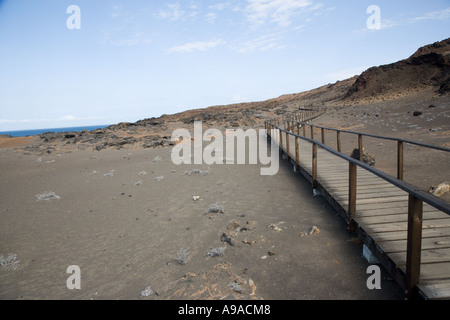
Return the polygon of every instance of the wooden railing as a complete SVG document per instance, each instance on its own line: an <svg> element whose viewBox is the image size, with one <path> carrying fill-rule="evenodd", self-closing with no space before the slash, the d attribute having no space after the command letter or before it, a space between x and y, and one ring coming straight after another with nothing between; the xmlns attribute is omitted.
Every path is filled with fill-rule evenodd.
<svg viewBox="0 0 450 320"><path fill-rule="evenodd" d="M401 138L395 138L370 134L338 129L330 128L311 124L304 121L299 121L300 116L295 117L290 117L284 120L284 124L288 131L293 131L293 129L297 129L297 134L300 135L300 129L302 126L303 136L306 136L306 127L310 127L310 135L311 139L315 139L314 128L320 129L321 135L320 133L322 145L326 143L325 138L325 133L328 131L336 132L337 151L342 152L341 134L343 133L358 136L358 145L360 160L362 160L363 151L363 137L369 137L384 140L394 141L397 142L397 177L399 180L403 180L404 174L404 144L414 145L425 148L437 150L445 152L450 152L449 148L431 145Z"/></svg>
<svg viewBox="0 0 450 320"><path fill-rule="evenodd" d="M312 186L315 191L318 185L317 177L318 169L318 147L348 162L349 166L349 180L347 220L350 232L355 230L357 183L357 167L364 169L405 191L408 195L407 253L405 287L409 298L420 281L420 275L422 240L423 206L424 202L450 216L450 204L402 180L403 174L403 144L408 143L424 147L450 152L450 149L432 146L412 141L377 136L373 135L316 126L303 121L297 120L306 118L300 115L287 120L283 119L279 125L266 120L265 125L269 139L275 136L280 145L280 149L284 152L283 148L284 144L289 157L289 136L293 136L295 140L295 161L297 168L300 168L300 160L299 139L312 143ZM352 157L346 155L341 152L340 136L342 132L358 135L358 142L361 152L363 144L363 136L375 137L381 139L396 140L398 144L398 176L394 177ZM337 132L337 139L338 151L325 144L325 130ZM314 139L314 128L321 128L321 142ZM306 126L310 127L311 137L306 137ZM302 128L303 136L299 135Z"/></svg>

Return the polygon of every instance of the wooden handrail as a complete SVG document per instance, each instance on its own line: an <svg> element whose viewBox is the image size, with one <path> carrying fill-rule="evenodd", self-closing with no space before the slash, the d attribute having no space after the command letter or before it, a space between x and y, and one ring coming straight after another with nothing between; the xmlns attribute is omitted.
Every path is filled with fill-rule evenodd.
<svg viewBox="0 0 450 320"><path fill-rule="evenodd" d="M312 127L330 131L335 131L335 132L352 134L365 137L369 137L386 140L397 141L401 141L401 142L422 147L424 147L438 150L448 152L450 152L450 148L432 145L419 142L405 139L401 138L397 138L377 135L358 132L339 129L320 126L316 125L306 122L300 122L292 120L286 120L296 123L298 122L301 125L306 125Z"/></svg>
<svg viewBox="0 0 450 320"><path fill-rule="evenodd" d="M450 215L450 204L445 201L414 186L406 182L393 177L382 171L351 157L339 152L332 148L315 140L290 132L275 125L268 121L269 126L280 131L280 133L287 133L290 135L317 145L323 149L333 154L366 170L374 174L401 189L436 208Z"/></svg>
<svg viewBox="0 0 450 320"><path fill-rule="evenodd" d="M293 120L285 120L289 123L295 124L299 125L303 127L303 136L305 136L306 126L310 126L311 134L311 139L314 139L314 128L319 128L321 131L321 138L322 144L325 144L325 131L335 131L337 134L337 150L341 153L341 133L353 134L358 136L358 147L360 160L362 160L363 151L363 137L368 137L385 140L396 141L397 143L397 179L403 180L404 176L404 143L432 149L446 152L450 152L449 148L427 144L415 141L405 139L401 138L396 138L364 133L332 128L325 127L312 124L305 122L300 122Z"/></svg>

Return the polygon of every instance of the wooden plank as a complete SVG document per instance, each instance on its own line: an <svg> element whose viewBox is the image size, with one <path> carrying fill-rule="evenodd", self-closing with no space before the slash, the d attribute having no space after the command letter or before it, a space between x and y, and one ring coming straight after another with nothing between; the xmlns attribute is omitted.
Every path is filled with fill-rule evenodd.
<svg viewBox="0 0 450 320"><path fill-rule="evenodd" d="M422 255L421 257L422 263L433 263L446 262L450 262L450 248L444 248L440 249L436 249L422 250ZM396 252L389 252L389 256L398 266L402 266L406 265L406 248L404 251Z"/></svg>
<svg viewBox="0 0 450 320"><path fill-rule="evenodd" d="M359 222L372 225L373 224L388 223L401 222L406 222L407 220L407 212L403 213L387 215L379 216L381 215L375 216L358 216L358 222ZM432 220L437 219L449 219L450 221L450 217L447 218L442 212L436 211L438 212L426 213L426 218L424 218L424 221Z"/></svg>
<svg viewBox="0 0 450 320"><path fill-rule="evenodd" d="M359 217L379 216L382 215L402 214L407 213L407 208L405 207L396 207L394 208L374 208L361 210L360 208L357 208L357 212ZM438 212L442 214L444 216L442 217L446 216L449 217L446 214L436 210L435 208L431 207L424 206L424 213L428 214L431 213Z"/></svg>
<svg viewBox="0 0 450 320"><path fill-rule="evenodd" d="M407 197L407 195L404 191L400 190L384 191L383 189L373 190L369 189L359 190L359 187L358 190L358 198L361 199L379 198L390 197ZM333 196L339 197L341 196L345 196L346 192L342 190L338 191L332 192Z"/></svg>
<svg viewBox="0 0 450 320"><path fill-rule="evenodd" d="M446 237L440 237L424 238L422 241L422 250L431 250L450 249L450 237L448 236ZM403 240L383 241L378 240L377 242L379 247L383 249L384 252L389 254L399 252L406 252L407 246L407 239ZM449 260L450 262L450 255Z"/></svg>
<svg viewBox="0 0 450 320"><path fill-rule="evenodd" d="M445 279L445 280L449 281L450 279L450 262L443 262L441 263L432 263L422 264L421 266L421 270L420 277L422 281L435 280Z"/></svg>
<svg viewBox="0 0 450 320"><path fill-rule="evenodd" d="M402 231L397 231L381 233L372 234L371 237L378 243L383 243L381 242L386 241L407 240L407 234L406 229ZM450 237L450 228L438 228L434 229L424 229L422 235L423 235L423 239L430 238ZM406 246L406 241L405 244Z"/></svg>
<svg viewBox="0 0 450 320"><path fill-rule="evenodd" d="M396 201L400 201L404 200L407 201L408 196L402 195L400 196L386 196L382 197L364 198L358 198L355 202L359 205L375 204L376 205L384 203L390 203ZM345 197L340 197L338 196L334 198L344 205L348 205L348 201L344 201Z"/></svg>
<svg viewBox="0 0 450 320"><path fill-rule="evenodd" d="M403 231L408 229L406 223L381 223L379 224L364 225L366 231L374 233L386 232L397 231ZM433 220L425 221L423 224L423 228L426 229L441 228L445 228L450 227L450 219L435 219Z"/></svg>
<svg viewBox="0 0 450 320"><path fill-rule="evenodd" d="M435 300L442 299L448 299L449 296L450 298L450 281L445 281L447 282L443 282L434 284L419 284L418 288L422 293L424 295L429 299Z"/></svg>
<svg viewBox="0 0 450 320"><path fill-rule="evenodd" d="M393 202L384 203L372 204L363 204L359 206L358 205L358 210L362 210L360 211L374 209L395 208L399 208L403 209L407 207L407 203L404 202L406 201L397 201Z"/></svg>

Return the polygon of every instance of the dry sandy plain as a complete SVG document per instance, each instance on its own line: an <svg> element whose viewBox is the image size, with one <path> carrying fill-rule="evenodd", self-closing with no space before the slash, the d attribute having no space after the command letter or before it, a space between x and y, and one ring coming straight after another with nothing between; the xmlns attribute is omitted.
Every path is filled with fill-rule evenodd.
<svg viewBox="0 0 450 320"><path fill-rule="evenodd" d="M226 165L216 164L212 166L174 165L170 156L171 148L88 151L78 150L40 155L12 147L9 139L9 147L0 149L0 254L4 262L0 270L0 299L207 299L263 299L268 300L339 299L403 299L402 291L383 273L381 290L370 290L366 287L368 262L363 258L361 244L347 231L344 223L321 197L313 197L310 185L285 162L281 160L279 173L274 176L260 176L260 165ZM79 266L81 273L81 289L69 290L66 283L70 275L66 271L71 264ZM54 191L54 199L40 201L37 196ZM218 204L224 211L205 214L212 204ZM208 257L210 250L225 248L221 256ZM307 234L314 225L321 231L313 235ZM232 240L224 243L223 232Z"/></svg>
<svg viewBox="0 0 450 320"><path fill-rule="evenodd" d="M311 187L286 161L281 161L278 175L260 176L260 165L175 165L171 159L172 146L144 149L138 145L124 145L122 149L108 148L98 151L91 145L68 143L44 144L39 137L0 138L0 300L21 299L110 299L133 300L185 299L346 300L404 299L403 291L383 272L381 290L369 290L366 284L368 263L363 257L361 243L347 231L345 223L321 197L313 197ZM317 120L315 124L387 136L399 137L446 147L450 145L450 105L448 96L439 97L430 92L420 92L403 97L362 103L327 105L327 113ZM436 153L406 145L405 158L405 180L423 189L450 180L448 154ZM389 142L365 137L364 147L376 156L376 167L395 175L396 145ZM67 286L67 268L72 265L80 266L81 289L70 290ZM357 146L357 137L343 134L343 151L348 154ZM169 120L165 135L178 127L193 126ZM259 118L256 128L263 128L264 111L255 111ZM126 137L145 134L133 127L133 131L123 133ZM328 133L326 140L329 145L335 144L333 133ZM39 201L39 195L54 195L53 199ZM214 204L221 212L204 213ZM321 232L311 235L307 234L315 225ZM218 256L207 256L211 251L223 253ZM293 104L286 108L292 113L297 107ZM421 116L414 116L413 111L422 111ZM442 199L450 200L448 192Z"/></svg>

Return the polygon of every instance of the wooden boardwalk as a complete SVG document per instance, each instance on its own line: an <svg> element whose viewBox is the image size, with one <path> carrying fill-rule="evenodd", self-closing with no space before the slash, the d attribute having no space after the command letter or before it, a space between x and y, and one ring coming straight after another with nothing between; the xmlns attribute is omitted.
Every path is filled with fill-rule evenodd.
<svg viewBox="0 0 450 320"><path fill-rule="evenodd" d="M350 220L349 193L351 180L348 161L316 145L316 153L313 157L313 143L275 129L270 136L280 145L285 158L292 162L296 170L301 172L341 215L363 239L365 245L399 284L407 291L407 283L408 209L411 204L408 193L382 178L359 166L355 166L356 174L356 206ZM450 216L428 204L423 202L423 215L421 235L421 247L419 255L420 272L420 280L416 288L419 295L427 299L450 299Z"/></svg>

